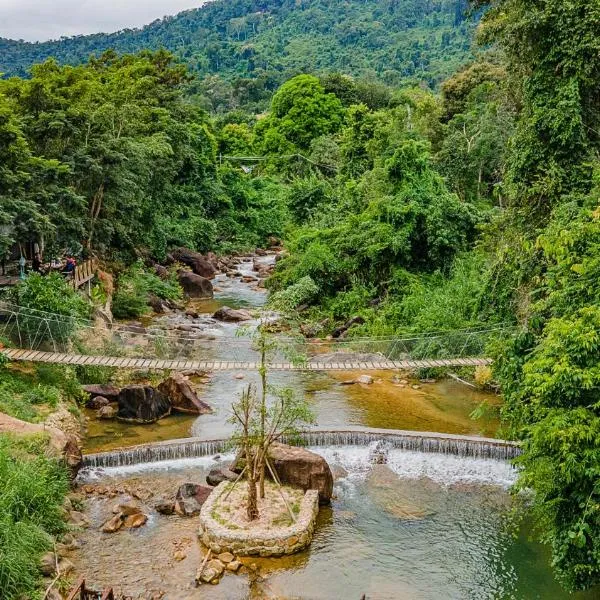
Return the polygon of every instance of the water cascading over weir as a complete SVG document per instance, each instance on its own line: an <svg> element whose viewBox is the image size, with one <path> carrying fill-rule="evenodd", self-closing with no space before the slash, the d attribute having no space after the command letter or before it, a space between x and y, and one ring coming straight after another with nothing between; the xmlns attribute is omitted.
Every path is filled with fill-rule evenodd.
<svg viewBox="0 0 600 600"><path fill-rule="evenodd" d="M502 460L510 460L516 458L521 452L519 445L515 442L488 438L425 432L379 429L348 426L340 429L315 429L298 434L291 439L282 439L286 443L316 447L343 446L367 446L375 442L382 441L391 447L400 450L442 454L463 457ZM225 439L213 440L205 440L198 438L186 438L85 455L83 466L90 468L106 468L210 456L232 449L230 441Z"/></svg>

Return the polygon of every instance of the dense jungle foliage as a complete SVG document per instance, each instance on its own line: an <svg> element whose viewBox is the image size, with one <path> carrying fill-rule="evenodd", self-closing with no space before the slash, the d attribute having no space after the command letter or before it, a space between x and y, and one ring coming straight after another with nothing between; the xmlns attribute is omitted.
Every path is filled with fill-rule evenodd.
<svg viewBox="0 0 600 600"><path fill-rule="evenodd" d="M119 262L124 284L117 293L124 315L139 314L136 300L158 284L141 269L138 256L160 259L175 245L223 252L262 244L272 235L284 238L285 253L270 281L274 302L297 314L311 335L326 335L353 317L361 317L346 335L391 335L511 324L519 333L502 336L489 350L496 358L494 375L503 390L504 435L524 440L519 487L534 489L533 508L541 539L550 546L555 573L567 590L585 589L600 584L600 164L600 7L595 0L494 0L473 2L475 10L486 9L477 31L481 49L436 88L432 85L460 55L448 51L448 61L428 72L397 66L411 54L397 45L413 38L395 34L406 27L397 2L344 3L358 27L352 54L308 35L339 35L334 23L318 16L335 18L337 3L279 3L270 15L271 30L249 18L261 8L257 2L217 4L105 40L122 51L139 48L118 46L124 39L151 46L150 32L193 18L215 18L220 7L230 20L248 17L233 27L211 25L213 35L233 40L225 55L206 47L194 54L199 75L220 72L213 89L240 76L257 95L231 101L233 85L217 103L203 80L195 80L164 51L120 56L111 51L81 66L60 66L51 60L33 68L29 79L13 78L0 82L0 225L0 244L43 239L48 252L65 248ZM471 27L456 10L462 2L407 3L458 35ZM308 73L277 40L293 22L307 34L296 52L330 53L332 62L313 60ZM373 43L376 23L388 37L359 59L379 61L382 82L368 82L365 64L352 63L356 46ZM23 64L46 55L27 55L31 48L58 53L96 39L94 35L53 45L24 46ZM277 55L278 75L271 80L259 60L248 72L250 57L267 49ZM251 46L245 58L232 49ZM406 82L413 75L431 87ZM60 60L82 59L74 51ZM160 290L167 299L177 288Z"/></svg>
<svg viewBox="0 0 600 600"><path fill-rule="evenodd" d="M371 80L380 79L391 86L407 79L435 84L448 76L469 56L473 23L465 19L466 0L380 0L374 3L355 0L215 0L202 7L159 20L141 29L126 30L112 34L81 36L44 43L29 43L0 39L0 73L25 76L32 65L54 56L60 63L80 64L110 48L122 53L167 49L184 61L200 78L192 87L211 110L231 109L241 105L248 108L267 107L272 94L282 82L299 73L340 71Z"/></svg>
<svg viewBox="0 0 600 600"><path fill-rule="evenodd" d="M43 244L49 257L66 251L86 255L97 252L108 258L131 260L141 248L163 258L168 246L187 245L206 250L233 245L257 245L270 235L281 233L281 225L270 201L279 191L269 179L253 180L226 166L219 169L216 163L217 142L207 114L183 98L182 87L188 78L183 67L174 65L171 55L161 52L119 57L111 51L83 66L61 68L52 60L33 68L31 79L13 78L0 83L0 223L0 254L4 254L17 239L22 244L34 239Z"/></svg>

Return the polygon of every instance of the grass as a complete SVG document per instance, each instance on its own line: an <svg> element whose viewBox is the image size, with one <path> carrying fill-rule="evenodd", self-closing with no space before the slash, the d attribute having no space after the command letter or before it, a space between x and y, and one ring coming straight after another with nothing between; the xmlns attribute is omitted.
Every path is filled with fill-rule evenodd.
<svg viewBox="0 0 600 600"><path fill-rule="evenodd" d="M80 384L73 369L58 365L38 365L32 366L20 364L18 365L11 364L0 367L0 412L28 422L38 422L43 420L48 413L56 409L61 401L67 402L71 410L76 412L78 403L83 397Z"/></svg>
<svg viewBox="0 0 600 600"><path fill-rule="evenodd" d="M21 600L25 598L33 600L41 597L40 589L41 579L38 566L41 555L52 547L52 537L65 529L61 507L68 489L68 477L66 471L59 463L44 456L46 441L43 437L17 438L1 433L0 438L0 533L0 588L3 600Z"/></svg>

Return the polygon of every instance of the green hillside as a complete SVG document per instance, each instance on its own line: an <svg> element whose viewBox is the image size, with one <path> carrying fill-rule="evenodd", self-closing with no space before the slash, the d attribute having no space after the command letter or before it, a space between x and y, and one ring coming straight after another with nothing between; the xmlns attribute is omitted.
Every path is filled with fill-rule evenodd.
<svg viewBox="0 0 600 600"><path fill-rule="evenodd" d="M87 61L90 55L113 49L120 53L133 53L145 49L167 48L188 64L193 72L204 78L218 73L219 79L229 83L245 104L271 94L286 79L301 72L337 71L369 78L378 77L391 86L408 79L436 85L455 71L468 57L470 52L473 22L465 18L466 0L380 0L369 2L362 0L217 0L202 7L154 22L141 29L130 29L115 33L80 36L42 43L28 43L0 38L0 73L25 76L32 65L54 56L60 63L77 64ZM212 81L213 88L220 83Z"/></svg>

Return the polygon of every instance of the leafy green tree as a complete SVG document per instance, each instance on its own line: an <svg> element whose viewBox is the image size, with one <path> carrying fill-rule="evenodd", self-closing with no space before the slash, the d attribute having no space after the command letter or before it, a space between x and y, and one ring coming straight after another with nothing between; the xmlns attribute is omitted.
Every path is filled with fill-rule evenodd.
<svg viewBox="0 0 600 600"><path fill-rule="evenodd" d="M333 93L326 93L322 85L317 78L309 75L300 75L285 82L273 97L270 116L257 125L257 133L262 139L262 144L265 150L272 153L287 152L291 149L307 151L314 139L337 131L341 126L344 114L344 109L339 99Z"/></svg>
<svg viewBox="0 0 600 600"><path fill-rule="evenodd" d="M518 78L518 94L522 107L508 160L507 177L511 202L524 213L547 217L551 209L568 193L588 193L592 184L591 160L597 147L600 116L596 101L600 67L596 58L600 49L600 5L594 0L559 1L492 0L478 3L491 5L484 18L481 31L481 40L499 42L508 59L508 70Z"/></svg>

